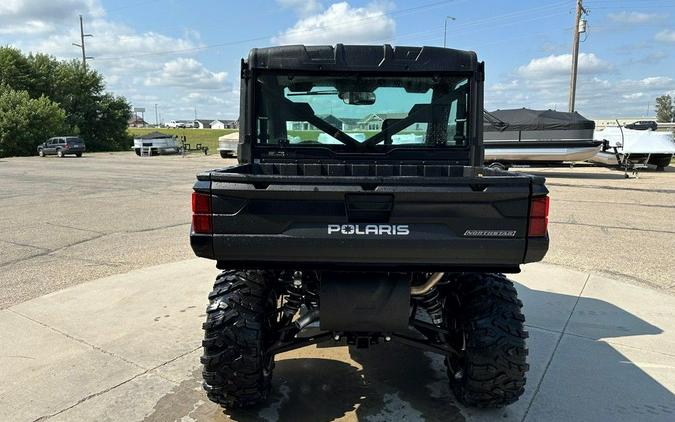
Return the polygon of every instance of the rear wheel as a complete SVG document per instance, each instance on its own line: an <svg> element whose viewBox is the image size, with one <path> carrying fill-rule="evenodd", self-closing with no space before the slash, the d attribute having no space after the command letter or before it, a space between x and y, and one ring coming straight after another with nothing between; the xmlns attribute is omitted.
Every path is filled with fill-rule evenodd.
<svg viewBox="0 0 675 422"><path fill-rule="evenodd" d="M62 150L60 149L59 148L56 152L56 154L59 158L63 158L64 156L64 154Z"/></svg>
<svg viewBox="0 0 675 422"><path fill-rule="evenodd" d="M662 171L667 167L669 166L672 159L672 156L663 156L665 157L652 158L649 160L649 164L652 164L656 166L658 170Z"/></svg>
<svg viewBox="0 0 675 422"><path fill-rule="evenodd" d="M274 363L273 356L265 352L269 344L272 327L275 320L276 301L270 274L262 271L225 271L217 277L213 290L209 296L210 303L207 309L207 318L203 326L205 333L203 343L204 353L201 359L203 366L203 385L209 399L225 408L247 407L267 399L269 394Z"/></svg>
<svg viewBox="0 0 675 422"><path fill-rule="evenodd" d="M76 157L80 158L84 155L83 154L82 152L79 152L75 154L76 156Z"/></svg>
<svg viewBox="0 0 675 422"><path fill-rule="evenodd" d="M448 286L444 309L446 323L453 335L449 339L452 346L460 352L460 356L449 356L446 360L451 387L458 401L469 406L498 408L514 403L523 394L528 366L526 362L527 351L525 340L529 335L524 328L524 318L521 311L522 303L518 298L513 283L501 274L481 274L472 273L459 276Z"/></svg>

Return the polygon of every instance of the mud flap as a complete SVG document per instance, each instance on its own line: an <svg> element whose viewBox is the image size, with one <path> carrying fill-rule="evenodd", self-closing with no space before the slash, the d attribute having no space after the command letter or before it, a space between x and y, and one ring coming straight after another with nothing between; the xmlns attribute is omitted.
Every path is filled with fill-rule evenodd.
<svg viewBox="0 0 675 422"><path fill-rule="evenodd" d="M406 331L408 327L410 304L410 283L408 277L397 275L371 273L333 272L322 274L320 289L320 329L331 331L362 332L399 332Z"/></svg>

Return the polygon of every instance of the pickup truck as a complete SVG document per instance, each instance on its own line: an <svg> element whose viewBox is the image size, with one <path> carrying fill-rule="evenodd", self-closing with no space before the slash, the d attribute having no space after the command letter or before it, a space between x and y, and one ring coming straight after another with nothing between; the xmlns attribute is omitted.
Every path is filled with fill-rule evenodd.
<svg viewBox="0 0 675 422"><path fill-rule="evenodd" d="M187 126L188 125L184 122L173 120L172 120L167 123L166 122L166 127L169 128L186 128Z"/></svg>
<svg viewBox="0 0 675 422"><path fill-rule="evenodd" d="M473 52L433 47L337 46L288 46L254 49L242 63L238 165L199 173L194 186L190 240L195 255L216 261L220 273L211 292L204 325L203 384L209 399L227 408L251 406L268 398L275 354L322 342L364 348L395 341L445 356L450 385L460 403L481 407L501 407L513 403L523 394L527 369L524 318L514 285L503 273L517 273L521 264L542 260L548 248L548 192L541 177L488 168L483 165L483 95L484 65Z"/></svg>

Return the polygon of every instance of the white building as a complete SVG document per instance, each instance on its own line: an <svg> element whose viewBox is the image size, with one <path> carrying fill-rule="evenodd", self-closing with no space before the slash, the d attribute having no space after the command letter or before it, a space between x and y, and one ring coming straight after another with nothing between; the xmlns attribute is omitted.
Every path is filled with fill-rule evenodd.
<svg viewBox="0 0 675 422"><path fill-rule="evenodd" d="M213 129L237 129L238 127L238 121L236 120L215 120L210 123L210 127Z"/></svg>
<svg viewBox="0 0 675 422"><path fill-rule="evenodd" d="M226 123L220 120L215 120L210 123L210 127L213 129L225 129L226 127Z"/></svg>

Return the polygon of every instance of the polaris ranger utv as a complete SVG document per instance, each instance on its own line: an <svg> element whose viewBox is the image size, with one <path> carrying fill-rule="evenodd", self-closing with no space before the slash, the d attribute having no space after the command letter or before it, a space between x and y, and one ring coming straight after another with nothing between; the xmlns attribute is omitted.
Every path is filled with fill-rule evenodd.
<svg viewBox="0 0 675 422"><path fill-rule="evenodd" d="M449 380L458 401L470 406L499 407L515 402L524 391L527 353L522 305L511 282L502 273L518 273L520 264L542 260L548 248L548 197L543 178L483 167L482 133L484 64L471 52L432 47L338 46L289 46L253 49L241 65L241 124L237 166L200 173L193 190L191 244L196 255L216 261L221 272L209 297L202 357L204 385L209 398L227 408L250 406L268 398L276 354L313 344L332 343L364 348L396 342L445 355Z"/></svg>

